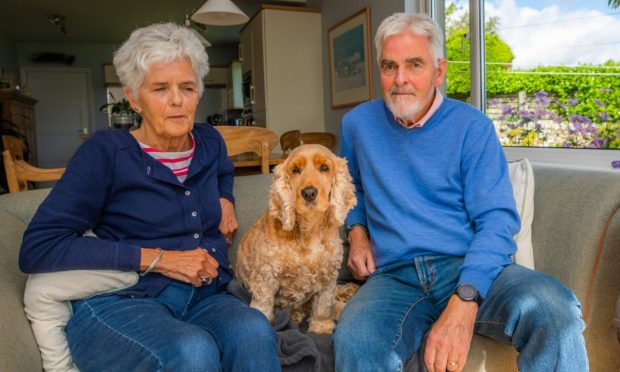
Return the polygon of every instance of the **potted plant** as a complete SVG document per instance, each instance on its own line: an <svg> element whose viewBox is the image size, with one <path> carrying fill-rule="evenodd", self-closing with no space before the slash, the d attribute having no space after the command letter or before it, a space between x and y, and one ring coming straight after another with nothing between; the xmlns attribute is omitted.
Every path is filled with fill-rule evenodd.
<svg viewBox="0 0 620 372"><path fill-rule="evenodd" d="M129 129L140 124L141 118L139 114L134 111L129 103L125 98L120 101L105 104L100 107L100 111L109 115L110 119L111 125L117 128Z"/></svg>

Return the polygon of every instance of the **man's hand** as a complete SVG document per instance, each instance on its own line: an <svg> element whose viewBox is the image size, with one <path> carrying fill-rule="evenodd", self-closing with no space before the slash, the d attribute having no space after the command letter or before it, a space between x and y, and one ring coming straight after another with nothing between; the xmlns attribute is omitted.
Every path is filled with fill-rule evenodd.
<svg viewBox="0 0 620 372"><path fill-rule="evenodd" d="M349 233L349 241L350 247L347 264L348 267L356 279L361 280L366 278L376 270L374 257L372 255L370 241L363 228L359 227L354 227Z"/></svg>
<svg viewBox="0 0 620 372"><path fill-rule="evenodd" d="M476 302L472 301L463 301L457 295L453 295L449 300L447 305L443 312L430 331L427 341L424 356L425 363L429 372L462 371L466 363L474 329L474 324L477 316L478 306Z"/></svg>
<svg viewBox="0 0 620 372"><path fill-rule="evenodd" d="M220 232L223 234L228 244L232 240L233 236L237 229L238 225L234 212L234 206L229 200L224 198L220 198L220 201L222 213L222 218L219 227Z"/></svg>

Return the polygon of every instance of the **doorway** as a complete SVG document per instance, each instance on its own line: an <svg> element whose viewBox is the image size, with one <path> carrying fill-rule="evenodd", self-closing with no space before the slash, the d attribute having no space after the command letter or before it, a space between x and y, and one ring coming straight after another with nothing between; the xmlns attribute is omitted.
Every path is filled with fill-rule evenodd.
<svg viewBox="0 0 620 372"><path fill-rule="evenodd" d="M47 168L56 167L66 167L69 160L93 128L92 99L92 87L90 70L74 68L25 67L22 70L22 82L28 85L32 96L39 101L35 106L36 123L35 128L37 148L37 163L39 167Z"/></svg>

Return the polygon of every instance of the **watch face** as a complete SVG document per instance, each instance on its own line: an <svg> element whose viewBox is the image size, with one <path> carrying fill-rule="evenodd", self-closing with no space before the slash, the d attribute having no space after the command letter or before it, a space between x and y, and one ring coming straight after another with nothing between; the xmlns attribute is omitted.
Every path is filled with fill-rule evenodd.
<svg viewBox="0 0 620 372"><path fill-rule="evenodd" d="M466 284L464 284L458 287L458 294L461 299L468 301L474 300L476 298L477 294L477 290L472 285Z"/></svg>

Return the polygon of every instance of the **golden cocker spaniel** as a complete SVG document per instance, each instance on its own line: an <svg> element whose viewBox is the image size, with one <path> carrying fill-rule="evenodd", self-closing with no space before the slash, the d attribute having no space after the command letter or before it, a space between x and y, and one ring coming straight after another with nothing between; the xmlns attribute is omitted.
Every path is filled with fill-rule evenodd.
<svg viewBox="0 0 620 372"><path fill-rule="evenodd" d="M236 273L239 279L252 294L251 306L261 311L273 322L274 307L291 308L291 318L299 324L309 315L309 332L332 333L340 307L334 311L334 300L337 276L343 257L343 248L338 229L343 223L348 211L356 205L354 189L345 159L336 156L324 146L311 144L295 148L284 162L275 168L269 196L269 210L264 213L243 238L240 244L236 264Z"/></svg>

